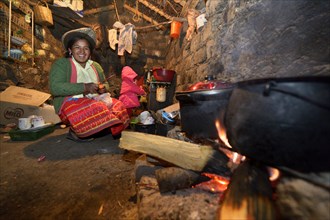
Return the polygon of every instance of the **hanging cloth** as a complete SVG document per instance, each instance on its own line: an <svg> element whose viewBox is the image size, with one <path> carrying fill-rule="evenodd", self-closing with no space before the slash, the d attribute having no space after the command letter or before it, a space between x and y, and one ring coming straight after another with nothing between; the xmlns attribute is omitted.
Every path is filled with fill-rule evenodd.
<svg viewBox="0 0 330 220"><path fill-rule="evenodd" d="M118 42L117 35L117 30L115 29L112 29L108 30L108 38L109 44L111 49L115 50L116 48L116 44L118 44L119 40Z"/></svg>
<svg viewBox="0 0 330 220"><path fill-rule="evenodd" d="M114 23L113 27L119 29L118 49L118 55L123 57L125 50L129 53L133 52L132 51L133 39L133 33L136 39L137 37L136 32L135 34L133 30L135 26L130 23L128 23L125 25L124 25L118 21Z"/></svg>

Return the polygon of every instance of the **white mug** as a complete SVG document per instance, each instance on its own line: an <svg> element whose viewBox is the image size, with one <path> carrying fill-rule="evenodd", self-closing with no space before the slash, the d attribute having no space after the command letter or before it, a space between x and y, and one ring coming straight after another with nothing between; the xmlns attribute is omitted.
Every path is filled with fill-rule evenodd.
<svg viewBox="0 0 330 220"><path fill-rule="evenodd" d="M45 124L44 120L42 116L36 116L38 117L33 117L31 120L32 126L35 127L39 127L44 125Z"/></svg>
<svg viewBox="0 0 330 220"><path fill-rule="evenodd" d="M31 120L30 118L19 118L18 121L18 126L20 130L24 130L29 129L32 127Z"/></svg>

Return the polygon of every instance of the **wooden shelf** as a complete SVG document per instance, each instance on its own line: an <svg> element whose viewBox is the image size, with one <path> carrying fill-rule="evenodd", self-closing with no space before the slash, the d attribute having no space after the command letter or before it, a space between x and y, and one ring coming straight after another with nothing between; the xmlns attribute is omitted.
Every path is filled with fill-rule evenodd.
<svg viewBox="0 0 330 220"><path fill-rule="evenodd" d="M29 14L33 17L33 12L29 5L24 0L18 1L13 1L9 0L9 2L0 2L0 7L5 20L7 21L5 25L8 25L8 29L6 28L2 28L2 32L1 36L5 36L4 42L8 45L4 45L3 49L7 50L9 54L9 49L15 49L15 48L19 49L19 47L26 43L30 44L32 48L32 54L34 54L34 29L33 18L31 25L25 21L25 15ZM6 57L2 56L1 58L9 61L13 61L17 63L28 63L25 61L6 56ZM23 31L22 35L18 38L15 36L17 31ZM32 57L31 63L34 64L34 60Z"/></svg>

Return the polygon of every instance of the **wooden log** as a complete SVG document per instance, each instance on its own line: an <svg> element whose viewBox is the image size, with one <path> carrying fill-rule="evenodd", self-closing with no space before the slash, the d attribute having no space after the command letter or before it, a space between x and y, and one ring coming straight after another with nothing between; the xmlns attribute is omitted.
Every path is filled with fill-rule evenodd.
<svg viewBox="0 0 330 220"><path fill-rule="evenodd" d="M125 149L134 151L146 154L163 160L185 169L202 172L208 172L225 176L230 175L230 171L227 166L228 158L225 154L216 149L214 149L210 146L199 145L174 139L161 136L137 132L123 131L122 136L120 140L119 147Z"/></svg>
<svg viewBox="0 0 330 220"><path fill-rule="evenodd" d="M134 171L135 169L134 176L135 182L140 182L141 178L144 176L155 176L155 171L158 169L163 169L163 167L159 166L155 166L147 161L148 160L146 155L144 154L143 154L138 158L136 159L135 164Z"/></svg>
<svg viewBox="0 0 330 220"><path fill-rule="evenodd" d="M254 161L246 159L234 172L227 190L226 189L224 199L222 202L218 211L218 220L237 219L245 220L254 219L260 219L275 220L276 218L274 202L272 199L272 188L269 179L269 174L266 166Z"/></svg>
<svg viewBox="0 0 330 220"><path fill-rule="evenodd" d="M200 174L199 173L180 168L174 167L169 167L167 168L159 169L155 171L155 173L159 188L160 193L170 192L177 191L175 190L189 188L200 178Z"/></svg>
<svg viewBox="0 0 330 220"><path fill-rule="evenodd" d="M84 12L84 16L87 16L102 12L112 10L116 9L114 8L116 7L112 4L109 5L101 7L88 10L85 10Z"/></svg>

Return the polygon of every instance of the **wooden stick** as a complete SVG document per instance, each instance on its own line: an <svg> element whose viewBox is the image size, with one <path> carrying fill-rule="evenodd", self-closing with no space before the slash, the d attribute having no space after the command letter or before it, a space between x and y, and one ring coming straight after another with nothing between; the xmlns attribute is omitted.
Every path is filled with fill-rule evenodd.
<svg viewBox="0 0 330 220"><path fill-rule="evenodd" d="M9 28L8 33L8 52L7 57L10 57L11 40L11 24L12 20L11 22L12 16L12 1L10 0L9 3L9 16L8 20L9 24L8 30Z"/></svg>
<svg viewBox="0 0 330 220"><path fill-rule="evenodd" d="M32 61L32 66L34 66L35 48L34 43L35 45L34 38L34 30L35 26L34 21L34 13L35 12L31 11L32 23L32 34L31 38L32 37L31 41L32 41L31 45L32 49L32 59L31 63Z"/></svg>
<svg viewBox="0 0 330 220"><path fill-rule="evenodd" d="M114 2L115 9L117 18L118 21L121 22L120 17L118 12L116 0L113 0Z"/></svg>
<svg viewBox="0 0 330 220"><path fill-rule="evenodd" d="M125 9L126 9L136 14L137 14L147 21L155 25L159 25L159 23L146 15L142 13L131 7L127 4L124 5ZM164 26L160 26L162 30L166 30L166 28Z"/></svg>
<svg viewBox="0 0 330 220"><path fill-rule="evenodd" d="M149 28L159 26L166 24L169 24L173 21L166 21L168 22L164 22L157 24L159 25L149 25L141 27L135 27L136 30L146 29Z"/></svg>
<svg viewBox="0 0 330 220"><path fill-rule="evenodd" d="M212 148L211 146L207 146L199 145L174 139L161 136L137 132L123 131L119 146L121 148L138 152L147 154L171 163L183 168L195 171L211 172L217 174L226 175L229 170L227 166L228 158L221 152Z"/></svg>
<svg viewBox="0 0 330 220"><path fill-rule="evenodd" d="M114 4L112 4L105 6L101 7L88 10L85 10L84 12L84 16L92 15L96 13L107 11L115 9L115 8Z"/></svg>
<svg viewBox="0 0 330 220"><path fill-rule="evenodd" d="M186 2L188 3L184 5L182 10L180 14L180 16L184 16L185 17L187 15L188 9L195 9L196 7L199 2L199 0L190 0L190 2Z"/></svg>
<svg viewBox="0 0 330 220"><path fill-rule="evenodd" d="M167 168L159 169L155 171L155 173L159 188L160 192L163 193L172 191L172 192L177 190L179 189L190 188L197 180L200 176L200 174L199 173L188 170L175 167L169 167Z"/></svg>

